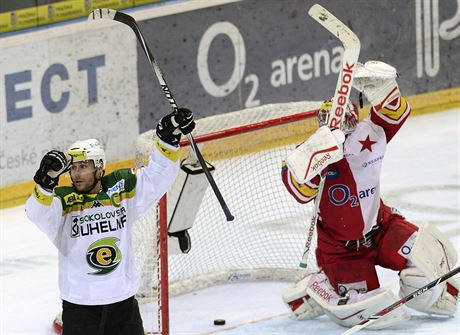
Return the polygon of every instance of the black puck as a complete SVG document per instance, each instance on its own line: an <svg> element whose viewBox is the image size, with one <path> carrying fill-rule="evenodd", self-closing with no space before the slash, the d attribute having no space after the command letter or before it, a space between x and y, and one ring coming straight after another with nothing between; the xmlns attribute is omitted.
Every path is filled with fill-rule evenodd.
<svg viewBox="0 0 460 335"><path fill-rule="evenodd" d="M223 319L215 319L214 321L214 325L221 326L221 325L225 325L226 321Z"/></svg>

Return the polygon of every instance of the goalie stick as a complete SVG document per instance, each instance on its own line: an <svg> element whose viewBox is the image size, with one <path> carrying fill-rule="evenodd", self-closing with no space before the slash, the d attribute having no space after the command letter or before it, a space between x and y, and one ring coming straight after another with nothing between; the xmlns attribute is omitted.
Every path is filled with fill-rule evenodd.
<svg viewBox="0 0 460 335"><path fill-rule="evenodd" d="M89 20L108 19L120 22L130 27L134 32L159 82L162 90L164 94L171 106L174 113L178 108L176 102L165 80L162 72L155 60L134 18L127 14L114 10L105 8L101 8L93 11L88 17ZM211 174L201 153L191 133L186 135L186 136L207 178L209 183L217 198L225 214L227 221L233 221L234 217L231 213L214 179Z"/></svg>
<svg viewBox="0 0 460 335"><path fill-rule="evenodd" d="M353 334L366 327L376 322L381 318L388 314L394 310L405 304L409 301L424 293L435 286L441 283L460 272L460 267L458 267L420 288L408 295L397 301L393 304L372 315L366 320L363 321L359 324L354 326L348 330L342 333L342 335L349 335Z"/></svg>
<svg viewBox="0 0 460 335"><path fill-rule="evenodd" d="M360 52L360 42L357 36L342 22L327 10L319 4L314 4L307 13L332 34L338 38L343 45L344 49L342 60L342 66L339 75L328 122L329 129L337 129L342 124L351 91L353 78ZM321 176L320 183L315 201L314 215L310 224L309 230L304 252L300 263L300 267L307 268L307 260L311 245L315 228L319 213L319 207L326 178L326 176Z"/></svg>

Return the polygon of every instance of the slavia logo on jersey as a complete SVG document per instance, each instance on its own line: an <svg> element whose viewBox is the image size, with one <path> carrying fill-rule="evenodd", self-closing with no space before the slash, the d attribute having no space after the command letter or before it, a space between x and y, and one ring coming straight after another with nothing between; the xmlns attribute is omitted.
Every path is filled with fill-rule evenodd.
<svg viewBox="0 0 460 335"><path fill-rule="evenodd" d="M86 258L88 265L98 271L88 274L97 275L105 275L110 273L116 269L120 263L122 257L121 252L118 247L116 243L119 242L119 239L114 237L107 237L99 240L91 244L87 250Z"/></svg>

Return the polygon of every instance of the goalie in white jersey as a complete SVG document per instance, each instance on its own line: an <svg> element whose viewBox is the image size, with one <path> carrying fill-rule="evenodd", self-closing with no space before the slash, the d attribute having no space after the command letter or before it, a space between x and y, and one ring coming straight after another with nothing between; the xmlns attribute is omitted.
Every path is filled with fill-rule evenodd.
<svg viewBox="0 0 460 335"><path fill-rule="evenodd" d="M387 145L397 133L409 116L411 109L409 103L401 96L396 80L396 71L392 66L376 61L371 61L357 68L353 86L364 94L372 105L369 116L358 124L357 107L349 103L341 130L330 131L325 125L331 106L331 101L324 102L319 113L320 127L309 139L294 150L283 163L282 178L287 190L299 203L307 203L317 197L321 174L326 178L320 199L317 224L317 243L316 256L320 272L307 272L306 276L283 293L283 298L295 319L310 319L325 313L335 322L344 326L351 327L398 300L391 290L381 289L375 266L377 265L400 272L400 297L405 296L451 270L457 261L457 253L448 239L432 225L426 224L419 226L410 223L397 211L383 203L380 194L380 173ZM460 285L458 279L452 278L407 303L409 307L425 313L452 316L456 311ZM369 327L382 328L410 318L408 310L403 306Z"/></svg>
<svg viewBox="0 0 460 335"><path fill-rule="evenodd" d="M172 186L179 169L179 143L181 135L190 133L195 125L192 112L186 108L177 111L162 118L157 127L156 145L150 156L148 166L138 169L121 169L104 176L106 164L104 149L96 139L92 139L75 142L66 154L55 150L48 152L43 158L34 178L36 186L26 205L27 217L44 232L58 249L59 259L59 280L60 296L63 301L63 335L144 335L143 325L135 295L139 287L140 279L135 266L132 239L133 224ZM57 187L59 176L69 170L73 185Z"/></svg>

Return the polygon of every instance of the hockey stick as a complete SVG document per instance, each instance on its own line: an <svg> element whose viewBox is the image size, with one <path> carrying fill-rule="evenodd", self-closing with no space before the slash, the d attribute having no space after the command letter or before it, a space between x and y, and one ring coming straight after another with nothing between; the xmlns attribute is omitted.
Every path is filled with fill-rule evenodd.
<svg viewBox="0 0 460 335"><path fill-rule="evenodd" d="M174 113L178 108L176 102L168 86L160 69L147 45L145 40L134 18L130 15L111 9L101 8L93 11L88 18L89 20L108 19L117 21L127 25L133 30L141 46L147 57L152 69L156 76L160 84L162 91L170 104ZM233 221L234 217L231 213L218 187L215 182L197 145L191 133L186 135L186 136L193 150L194 151L211 187L215 194L225 214L227 221Z"/></svg>
<svg viewBox="0 0 460 335"><path fill-rule="evenodd" d="M366 320L357 325L342 333L342 335L348 335L353 334L366 327L376 322L381 318L388 314L394 310L405 304L409 301L424 293L428 290L441 283L460 272L460 266L447 273L424 286L420 288L391 305L372 315Z"/></svg>
<svg viewBox="0 0 460 335"><path fill-rule="evenodd" d="M314 4L307 13L332 34L340 40L344 47L344 52L342 60L342 67L340 71L334 96L328 123L329 128L334 129L339 128L343 120L351 91L353 78L360 51L360 42L358 38L344 23L339 20L332 14L319 4ZM326 178L326 176L321 176L320 183L315 201L315 205L314 214L310 226L304 252L300 263L300 267L307 268L307 260L311 245L312 240L319 214L319 207Z"/></svg>

